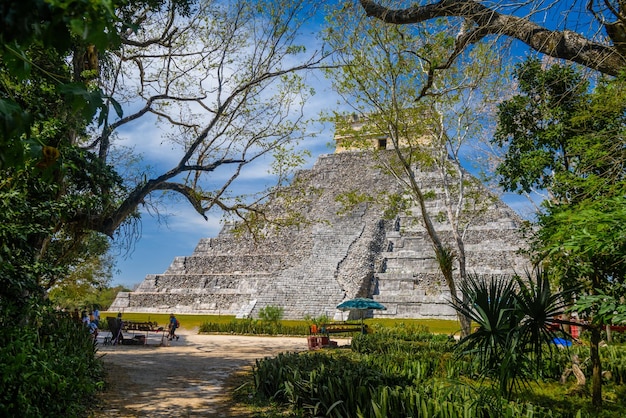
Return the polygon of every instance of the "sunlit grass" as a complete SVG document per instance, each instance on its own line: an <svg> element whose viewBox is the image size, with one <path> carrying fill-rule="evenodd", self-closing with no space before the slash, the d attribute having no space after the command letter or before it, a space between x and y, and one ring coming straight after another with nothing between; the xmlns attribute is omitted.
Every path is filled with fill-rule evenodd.
<svg viewBox="0 0 626 418"><path fill-rule="evenodd" d="M186 314L176 314L176 317L180 323L182 329L191 329L198 328L202 323L207 322L229 323L235 319L235 316L206 315ZM159 326L166 326L169 322L169 313L137 313L125 312L121 314L123 320L141 322L157 322ZM113 317L117 316L117 312L102 312L101 317L104 322L107 316Z"/></svg>
<svg viewBox="0 0 626 418"><path fill-rule="evenodd" d="M378 318L365 320L365 324L379 324L384 326L393 327L403 323L408 326L426 326L430 332L437 334L445 334L449 335L456 334L460 334L460 323L455 320L429 319L405 319Z"/></svg>
<svg viewBox="0 0 626 418"><path fill-rule="evenodd" d="M364 323L369 325L378 324L385 326L396 326L400 324L404 324L408 326L427 326L431 333L446 334L458 334L460 330L460 326L458 321L450 320L426 319L403 319L376 318L372 319L365 319ZM198 327L205 322L227 324L235 320L235 316L229 315L213 315L191 314L175 314L181 324L181 328L190 330ZM166 326L169 321L169 313L141 313L123 312L122 318L129 321L146 322L156 322L161 326ZM309 322L302 320L282 320L282 324L295 326L302 325L308 325ZM101 316L104 321L107 316L115 317L118 312L102 312Z"/></svg>

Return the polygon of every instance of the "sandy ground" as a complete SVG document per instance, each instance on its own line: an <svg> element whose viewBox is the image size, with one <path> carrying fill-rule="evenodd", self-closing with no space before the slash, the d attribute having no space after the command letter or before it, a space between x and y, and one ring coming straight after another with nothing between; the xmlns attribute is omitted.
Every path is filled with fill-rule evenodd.
<svg viewBox="0 0 626 418"><path fill-rule="evenodd" d="M245 417L245 413L233 410L226 404L227 394L224 386L229 376L252 365L256 359L274 356L281 352L295 352L308 350L307 337L257 337L226 335L198 335L196 330L179 329L180 339L169 342L159 334L149 333L146 345L103 345L104 337L111 335L104 331L99 337L99 352L103 357L108 376L107 390L102 396L102 406L96 413L96 418L127 417ZM342 345L349 344L348 340L332 339Z"/></svg>

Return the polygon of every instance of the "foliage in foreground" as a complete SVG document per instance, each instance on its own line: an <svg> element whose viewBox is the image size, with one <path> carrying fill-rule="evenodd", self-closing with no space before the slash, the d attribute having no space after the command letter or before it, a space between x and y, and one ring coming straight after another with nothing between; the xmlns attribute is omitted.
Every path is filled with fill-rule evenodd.
<svg viewBox="0 0 626 418"><path fill-rule="evenodd" d="M0 335L0 416L49 417L86 416L91 397L102 387L104 371L101 362L96 356L95 346L86 329L79 323L73 322L68 316L60 314L46 307L35 309L26 322L21 324L9 323L3 315L1 327L3 331Z"/></svg>
<svg viewBox="0 0 626 418"><path fill-rule="evenodd" d="M593 402L598 408L602 402L602 367L598 352L604 325L623 322L624 280L626 276L626 230L624 224L626 217L626 171L624 164L626 157L626 73L611 79L598 81L590 92L591 84L579 70L571 66L553 65L546 67L539 60L531 59L518 65L515 75L519 83L520 93L499 105L498 128L493 143L505 150L504 159L497 168L501 186L508 191L527 192L544 189L550 197L542 202L543 210L539 213L536 231L531 235L530 248L534 263L546 269L553 285L566 289L575 289L576 298L572 298L572 310L578 314L589 332L592 350L591 360L594 365L592 392Z"/></svg>
<svg viewBox="0 0 626 418"><path fill-rule="evenodd" d="M322 350L304 353L289 353L257 361L254 367L247 397L239 396L242 401L249 403L273 405L275 410L287 407L289 416L362 417L374 418L399 416L440 417L592 417L623 416L626 408L619 400L624 390L622 385L626 362L626 351L621 347L606 347L603 353L603 361L614 377L607 385L607 395L612 399L601 412L590 408L589 400L583 397L569 396L572 385L557 383L564 369L569 366L570 355L577 354L582 360L589 357L589 347L578 346L568 350L545 350L540 368L532 372L537 384L519 391L512 401L501 397L488 380L480 377L478 364L469 356L459 358L452 353L456 345L445 336L430 335L415 327L415 338L411 340L405 326L364 335L356 335L352 341L352 350ZM588 376L592 371L586 368L585 372Z"/></svg>
<svg viewBox="0 0 626 418"><path fill-rule="evenodd" d="M554 330L553 325L558 325L558 318L565 312L566 304L570 292L552 292L547 275L539 270L528 274L525 280L518 277L513 280L501 277L484 278L476 275L469 275L467 280L459 286L464 298L454 297L454 306L457 311L471 319L477 325L474 332L461 340L458 347L460 352L472 356L480 365L481 374L490 377L497 385L502 396L508 397L513 395L515 389L528 384L533 375L532 368L539 369L542 363L543 347L555 347L551 343L554 339L566 336Z"/></svg>

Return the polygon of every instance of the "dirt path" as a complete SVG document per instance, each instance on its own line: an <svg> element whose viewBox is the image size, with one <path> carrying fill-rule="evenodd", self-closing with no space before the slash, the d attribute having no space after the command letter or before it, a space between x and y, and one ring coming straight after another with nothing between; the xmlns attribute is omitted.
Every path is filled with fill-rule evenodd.
<svg viewBox="0 0 626 418"><path fill-rule="evenodd" d="M198 335L195 330L180 329L180 340L173 340L169 345L161 346L161 337L150 333L147 345L99 345L99 352L103 357L107 371L109 386L103 397L105 403L95 418L130 417L235 417L244 416L225 407L226 395L224 385L230 375L253 364L254 360L276 355L281 352L304 351L308 349L306 337L257 337L222 335ZM339 340L340 345L347 344L348 340Z"/></svg>

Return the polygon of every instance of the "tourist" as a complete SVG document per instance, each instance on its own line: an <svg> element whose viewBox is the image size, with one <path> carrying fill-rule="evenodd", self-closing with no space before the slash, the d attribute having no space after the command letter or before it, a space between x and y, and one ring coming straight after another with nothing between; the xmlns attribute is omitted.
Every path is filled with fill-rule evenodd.
<svg viewBox="0 0 626 418"><path fill-rule="evenodd" d="M122 313L118 312L117 316L112 322L111 320L113 326L111 327L112 339L112 344L114 345L119 344L123 344L124 337L123 336L123 330L122 332L123 326Z"/></svg>
<svg viewBox="0 0 626 418"><path fill-rule="evenodd" d="M93 315L94 319L93 321L95 322L99 328L100 314L98 305L94 305Z"/></svg>
<svg viewBox="0 0 626 418"><path fill-rule="evenodd" d="M86 311L82 311L81 318L81 322L84 324L82 325L88 326L90 322L89 317Z"/></svg>
<svg viewBox="0 0 626 418"><path fill-rule="evenodd" d="M180 336L175 335L175 330L179 327L179 323L174 314L172 313L170 316L168 327L169 333L168 340L171 340L175 338L178 340Z"/></svg>
<svg viewBox="0 0 626 418"><path fill-rule="evenodd" d="M94 341L97 341L98 331L98 326L96 322L94 321L89 323L88 328L90 334Z"/></svg>

